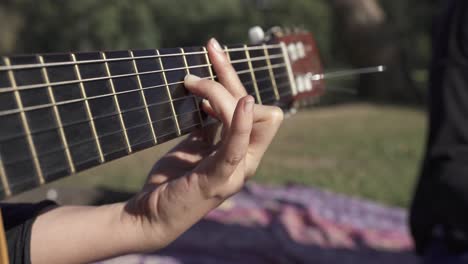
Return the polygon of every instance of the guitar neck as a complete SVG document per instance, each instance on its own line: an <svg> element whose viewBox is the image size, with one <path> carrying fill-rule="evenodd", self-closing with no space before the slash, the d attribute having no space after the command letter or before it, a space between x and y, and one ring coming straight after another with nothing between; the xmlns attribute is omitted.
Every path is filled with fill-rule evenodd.
<svg viewBox="0 0 468 264"><path fill-rule="evenodd" d="M5 57L0 62L0 169L0 199L54 180L113 160L187 134L212 122L199 108L200 99L190 93L183 87L183 79L189 73L203 78L216 80L216 76L204 47L184 48L57 54ZM253 95L258 104L289 104L294 93L294 80L285 45L281 43L272 44L225 46L225 51L249 94Z"/></svg>

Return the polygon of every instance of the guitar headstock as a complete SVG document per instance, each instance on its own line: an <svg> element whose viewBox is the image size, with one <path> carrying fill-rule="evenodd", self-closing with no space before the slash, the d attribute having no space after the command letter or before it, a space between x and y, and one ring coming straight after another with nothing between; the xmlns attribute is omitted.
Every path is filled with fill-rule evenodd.
<svg viewBox="0 0 468 264"><path fill-rule="evenodd" d="M324 92L325 88L324 80L322 78L323 70L319 52L317 45L312 33L301 29L294 29L274 27L269 32L269 41L272 42L283 43L286 48L295 82L296 90L293 99L293 107L312 104L317 101Z"/></svg>

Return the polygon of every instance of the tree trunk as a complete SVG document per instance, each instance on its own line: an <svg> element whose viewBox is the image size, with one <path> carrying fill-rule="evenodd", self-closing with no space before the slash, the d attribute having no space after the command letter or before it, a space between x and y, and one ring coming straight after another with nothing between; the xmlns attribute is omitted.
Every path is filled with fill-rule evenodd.
<svg viewBox="0 0 468 264"><path fill-rule="evenodd" d="M10 4L5 4L0 7L0 53L5 54L13 52L15 50L17 43L17 36L22 25L22 22L20 18L14 11Z"/></svg>
<svg viewBox="0 0 468 264"><path fill-rule="evenodd" d="M349 61L355 67L365 67L377 65L385 65L387 70L384 74L364 75L359 77L359 86L358 90L361 98L382 101L404 103L413 103L421 101L421 97L417 92L404 62L404 53L399 45L395 30L387 20L387 16L377 0L332 0L331 2L335 16L335 31L340 41L336 42L344 45L336 48L341 49L345 49L343 53Z"/></svg>

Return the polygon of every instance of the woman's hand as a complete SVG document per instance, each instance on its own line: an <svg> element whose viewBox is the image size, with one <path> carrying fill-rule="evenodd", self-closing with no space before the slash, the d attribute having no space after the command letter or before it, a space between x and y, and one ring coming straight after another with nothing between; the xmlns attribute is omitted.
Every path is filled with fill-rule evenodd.
<svg viewBox="0 0 468 264"><path fill-rule="evenodd" d="M38 216L32 228L31 243L31 258L33 263L86 263L123 254L157 250L167 245L227 198L241 189L245 181L254 174L264 153L277 131L283 118L282 111L277 107L254 105L254 99L247 94L233 68L217 42L213 39L207 44L208 52L220 82L200 79L194 76L188 76L185 81L185 86L193 93L206 99L203 109L221 122L223 131L220 142L214 142L215 128L213 127L194 132L155 164L142 190L128 202L101 206L65 206L56 208Z"/></svg>
<svg viewBox="0 0 468 264"><path fill-rule="evenodd" d="M141 226L141 231L150 239L144 249L153 249L160 248L171 242L210 211L227 198L240 190L247 179L254 175L264 153L277 131L283 119L282 110L277 107L254 105L254 98L248 95L238 76L216 40L212 39L207 46L208 52L218 77L219 83L190 75L185 78L185 86L189 91L207 100L202 104L203 109L222 123L222 136L220 142L214 143L214 131L196 131L157 162L150 174L147 183L139 194L127 204L126 211L131 221Z"/></svg>

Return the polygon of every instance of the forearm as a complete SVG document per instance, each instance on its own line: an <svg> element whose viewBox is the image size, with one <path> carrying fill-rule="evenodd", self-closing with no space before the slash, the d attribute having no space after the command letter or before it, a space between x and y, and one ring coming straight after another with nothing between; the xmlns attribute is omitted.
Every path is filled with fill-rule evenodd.
<svg viewBox="0 0 468 264"><path fill-rule="evenodd" d="M258 106L254 114L254 98L248 95L216 40L211 40L208 46L208 52L222 83L227 81L225 88L222 84L192 76L186 77L184 85L192 93L208 100L211 110L223 124L224 133L221 141L213 145L212 138L200 133L184 141L155 165L143 190L128 202L99 207L63 207L52 210L39 216L33 226L31 252L33 263L76 263L89 262L129 253L158 250L170 243L228 197L239 191L247 179L252 176L263 154L277 130L282 118L281 109L262 106Z"/></svg>
<svg viewBox="0 0 468 264"><path fill-rule="evenodd" d="M122 215L124 204L120 203L103 206L65 206L56 208L41 215L37 218L33 225L31 237L31 258L33 263L83 263L92 261L125 253L129 246L125 242L130 241L135 234L126 230L128 227L122 224ZM122 239L128 235L128 240Z"/></svg>
<svg viewBox="0 0 468 264"><path fill-rule="evenodd" d="M218 198L208 198L200 191L197 176L177 179L171 183L158 186L155 191L147 192L151 197L145 197L144 192L128 203L120 203L102 206L65 206L54 209L38 216L32 228L31 243L31 258L33 263L86 263L124 254L158 250L166 246L200 219L209 211L218 205L220 201ZM133 203L159 207L155 211L150 208L135 208ZM147 202L136 201L139 199L159 199Z"/></svg>

